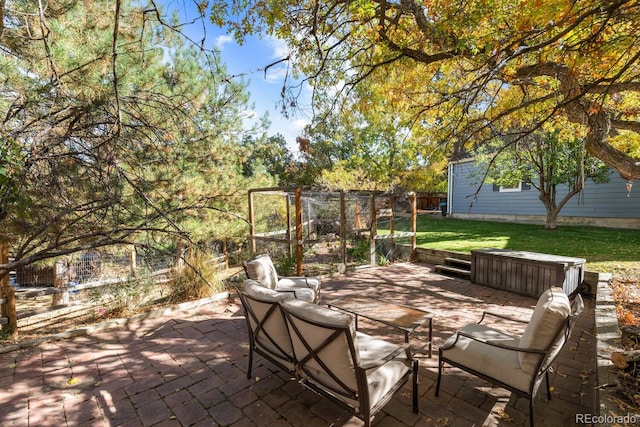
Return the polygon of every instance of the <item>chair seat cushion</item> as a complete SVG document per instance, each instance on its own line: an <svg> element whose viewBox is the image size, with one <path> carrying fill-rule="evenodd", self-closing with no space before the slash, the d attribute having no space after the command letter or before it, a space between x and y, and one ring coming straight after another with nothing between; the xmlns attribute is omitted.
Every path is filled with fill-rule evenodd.
<svg viewBox="0 0 640 427"><path fill-rule="evenodd" d="M378 367L368 369L366 373L371 407L375 406L411 369L411 361L407 359L406 352L401 352L398 356ZM397 345L363 333L357 332L356 343L361 364L365 366L378 360L392 353L398 349Z"/></svg>
<svg viewBox="0 0 640 427"><path fill-rule="evenodd" d="M520 368L519 352L500 349L462 336L455 342L456 333L441 346L443 357L454 364L459 364L479 373L490 377L519 390L527 392L531 385L531 375ZM460 331L488 342L516 347L520 346L520 340L516 337L495 329L479 324L473 323L463 327ZM454 343L454 347L448 348Z"/></svg>

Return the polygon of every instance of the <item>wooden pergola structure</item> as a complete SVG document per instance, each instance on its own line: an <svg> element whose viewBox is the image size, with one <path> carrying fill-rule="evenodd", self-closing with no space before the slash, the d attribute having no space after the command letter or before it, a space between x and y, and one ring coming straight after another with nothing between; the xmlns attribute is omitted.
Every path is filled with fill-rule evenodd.
<svg viewBox="0 0 640 427"><path fill-rule="evenodd" d="M397 239L411 237L411 258L415 255L416 241L416 226L417 210L415 193L394 194L372 191L345 191L331 192L306 189L299 187L273 187L248 190L248 201L251 251L256 253L256 241L265 241L286 244L289 257L295 254L296 262L296 274L302 275L303 246L321 242L317 239L304 238L303 234L304 226L310 227L313 219L309 217L304 218L303 198L311 198L320 196L325 199L334 197L339 203L339 218L335 218L340 224L339 231L340 253L341 263L339 267L339 271L346 269L348 232L347 227L347 199L355 197L368 199L370 223L366 228L362 226L360 206L356 202L355 209L355 227L352 231L368 234L370 253L370 265L376 265L376 240L389 240L393 248ZM286 229L275 232L256 233L255 214L255 201L253 197L257 194L266 194L286 198ZM410 217L410 232L399 232L395 231L395 217ZM395 212L396 199L400 197L409 198L410 202L410 213ZM380 217L389 217L389 234L378 235L377 222ZM385 208L377 208L375 200L383 198L389 200ZM282 235L284 230L284 237L280 238L275 235ZM295 222L291 220L294 215ZM291 202L293 198L293 207Z"/></svg>

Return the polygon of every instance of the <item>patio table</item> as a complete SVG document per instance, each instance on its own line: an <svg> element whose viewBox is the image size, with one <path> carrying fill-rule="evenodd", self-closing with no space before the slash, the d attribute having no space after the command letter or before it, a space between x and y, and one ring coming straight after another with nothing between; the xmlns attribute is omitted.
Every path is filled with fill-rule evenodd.
<svg viewBox="0 0 640 427"><path fill-rule="evenodd" d="M356 331L358 328L358 317L362 317L374 321L382 323L396 329L401 330L404 334L405 343L409 343L409 337L417 328L428 323L428 340L426 344L428 345L428 357L432 358L433 322L433 314L424 310L409 306L392 303L372 298L359 296L345 296L326 302L329 307L338 309L355 315Z"/></svg>

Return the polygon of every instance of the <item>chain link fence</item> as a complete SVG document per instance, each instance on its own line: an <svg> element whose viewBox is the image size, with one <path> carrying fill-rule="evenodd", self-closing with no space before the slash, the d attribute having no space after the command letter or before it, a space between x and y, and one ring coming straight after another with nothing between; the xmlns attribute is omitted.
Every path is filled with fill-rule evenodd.
<svg viewBox="0 0 640 427"><path fill-rule="evenodd" d="M125 278L132 275L143 276L152 275L156 272L168 269L174 265L174 257L169 255L160 253L141 255L125 250L108 252L95 250L81 253L68 258L60 259L52 266L37 266L31 265L17 268L15 274L14 285L18 287L49 287L67 284L74 285L120 278Z"/></svg>

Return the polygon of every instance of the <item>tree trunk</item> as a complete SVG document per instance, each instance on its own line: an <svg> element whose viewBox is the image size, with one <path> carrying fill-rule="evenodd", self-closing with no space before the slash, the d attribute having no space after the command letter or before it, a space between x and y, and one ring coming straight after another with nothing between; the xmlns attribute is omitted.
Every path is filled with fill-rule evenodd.
<svg viewBox="0 0 640 427"><path fill-rule="evenodd" d="M68 266L62 261L58 261L55 265L53 269L54 277L54 288L64 289L64 292L55 294L53 294L52 301L52 306L55 306L63 304L69 304L68 281L69 283Z"/></svg>
<svg viewBox="0 0 640 427"><path fill-rule="evenodd" d="M553 230L557 229L557 221L559 213L559 210L554 208L547 207L547 212L546 216L545 229L549 230Z"/></svg>

